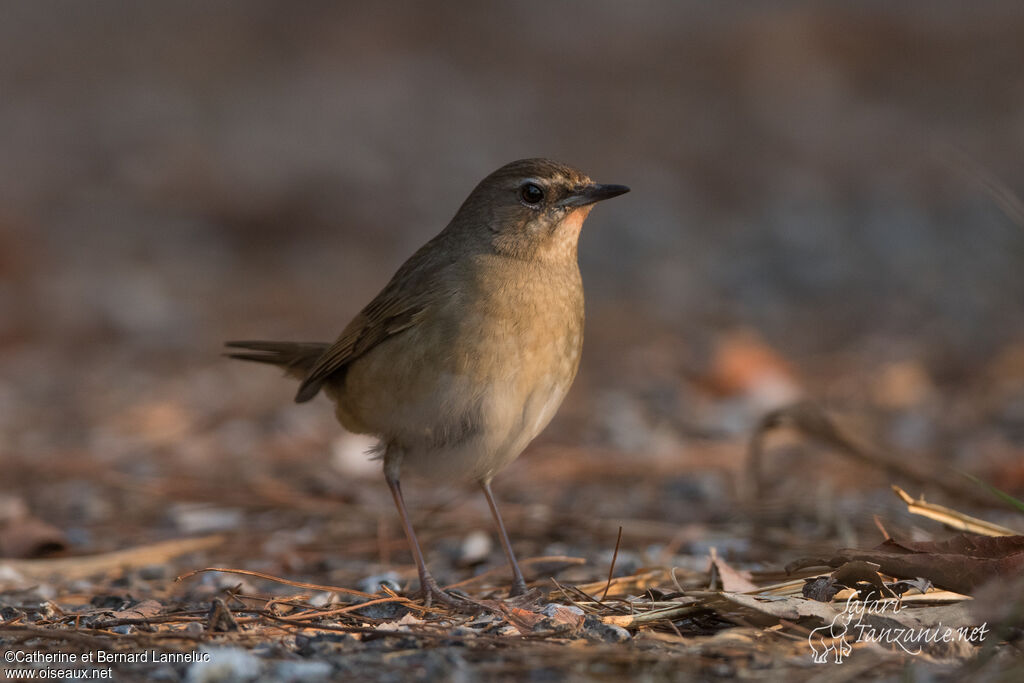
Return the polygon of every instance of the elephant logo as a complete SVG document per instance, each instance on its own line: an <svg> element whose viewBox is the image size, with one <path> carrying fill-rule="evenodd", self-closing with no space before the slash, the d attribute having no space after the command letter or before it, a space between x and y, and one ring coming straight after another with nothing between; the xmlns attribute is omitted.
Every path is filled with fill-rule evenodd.
<svg viewBox="0 0 1024 683"><path fill-rule="evenodd" d="M850 623L854 616L845 611L836 615L829 624L815 629L808 635L808 641L812 654L813 662L819 664L826 663L830 654L834 654L834 663L839 664L852 653L852 647L847 637L850 627Z"/></svg>

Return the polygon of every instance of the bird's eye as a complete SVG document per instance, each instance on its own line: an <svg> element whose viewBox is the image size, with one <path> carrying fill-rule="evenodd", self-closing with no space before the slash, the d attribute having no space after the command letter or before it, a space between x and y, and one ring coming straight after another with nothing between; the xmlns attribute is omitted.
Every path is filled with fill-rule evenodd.
<svg viewBox="0 0 1024 683"><path fill-rule="evenodd" d="M526 183L520 187L519 193L521 200L528 205L534 206L539 204L544 198L544 190L538 185L534 183Z"/></svg>

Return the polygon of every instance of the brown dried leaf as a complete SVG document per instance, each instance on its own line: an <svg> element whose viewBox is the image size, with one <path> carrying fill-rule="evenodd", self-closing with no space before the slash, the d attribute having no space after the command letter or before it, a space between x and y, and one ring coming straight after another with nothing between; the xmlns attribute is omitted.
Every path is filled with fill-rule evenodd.
<svg viewBox="0 0 1024 683"><path fill-rule="evenodd" d="M959 554L977 558L1000 559L1024 551L1024 535L996 537L974 534L962 534L943 541L929 542L897 541L889 538L876 549L883 550L891 550L895 552L916 553Z"/></svg>
<svg viewBox="0 0 1024 683"><path fill-rule="evenodd" d="M157 616L163 608L161 603L152 599L146 599L131 607L109 613L110 618L115 619L146 619Z"/></svg>
<svg viewBox="0 0 1024 683"><path fill-rule="evenodd" d="M579 614L564 606L558 606L552 610L551 618L554 622L567 625L573 629L577 629L583 624L584 616Z"/></svg>
<svg viewBox="0 0 1024 683"><path fill-rule="evenodd" d="M787 565L787 572L803 567L823 565L837 567L849 562L864 561L876 563L883 573L903 579L925 578L937 586L962 593L968 593L987 581L1001 577L1014 577L1024 572L1024 536L990 537L972 534L961 534L951 539L940 542L899 542L890 538L872 550L840 549L834 557L827 560L808 558Z"/></svg>
<svg viewBox="0 0 1024 683"><path fill-rule="evenodd" d="M813 600L821 602L829 602L845 587L836 582L832 575L804 579L806 580L801 592L804 597Z"/></svg>
<svg viewBox="0 0 1024 683"><path fill-rule="evenodd" d="M857 588L861 595L861 599L867 600L871 594L875 594L874 600L880 597L895 597L894 593L884 585L882 578L878 573L879 565L864 561L853 561L845 564L835 571L832 575L838 583L851 588Z"/></svg>
<svg viewBox="0 0 1024 683"><path fill-rule="evenodd" d="M746 592L756 590L757 586L750 581L748 572L741 572L733 568L719 557L715 548L710 549L711 562L721 581L722 589L728 592Z"/></svg>

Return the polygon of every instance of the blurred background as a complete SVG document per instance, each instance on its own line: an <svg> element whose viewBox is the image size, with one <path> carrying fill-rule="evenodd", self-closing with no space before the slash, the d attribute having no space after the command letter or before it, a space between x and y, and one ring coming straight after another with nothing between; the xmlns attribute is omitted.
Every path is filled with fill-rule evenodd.
<svg viewBox="0 0 1024 683"><path fill-rule="evenodd" d="M553 425L495 485L521 553L577 552L600 564L623 524L623 548L642 562L717 545L751 561L771 557L770 543L877 543L872 514L899 515L888 476L799 437L781 438L765 453L770 489L752 502L747 483L747 440L763 412L802 398L816 401L882 451L937 473L956 467L1020 494L1024 486L1024 9L1019 2L786 3L608 2L292 3L257 2L4 2L0 32L0 506L5 521L35 519L50 526L57 546L85 553L192 533L228 529L247 565L354 581L371 564L409 563L377 464L365 464L366 442L342 434L324 400L295 407L294 386L272 369L230 362L218 356L224 339L332 340L411 252L442 228L481 177L512 159L544 155L579 166L600 182L629 184L633 193L597 208L582 233L580 262L587 294L587 337L580 377ZM469 534L491 529L485 504L469 491L441 494L411 487L425 537L458 562ZM498 566L502 553L493 540L476 561ZM916 522L904 516L887 523L916 534ZM753 533L751 509L772 533Z"/></svg>

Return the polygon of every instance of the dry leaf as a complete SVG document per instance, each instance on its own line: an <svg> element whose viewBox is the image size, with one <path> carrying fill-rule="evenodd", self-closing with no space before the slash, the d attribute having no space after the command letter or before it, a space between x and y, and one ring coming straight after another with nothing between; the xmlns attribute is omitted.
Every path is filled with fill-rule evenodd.
<svg viewBox="0 0 1024 683"><path fill-rule="evenodd" d="M968 593L987 581L1001 577L1017 577L1024 571L1024 536L991 537L971 534L961 534L951 539L940 542L899 542L890 538L872 550L841 549L829 560L807 558L787 565L787 572L810 566L840 566L849 562L866 561L879 565L881 572L902 579L925 578L937 586L961 593Z"/></svg>
<svg viewBox="0 0 1024 683"><path fill-rule="evenodd" d="M733 568L719 557L715 548L710 549L711 562L721 581L722 589L729 592L746 592L756 590L757 586L749 580L749 572L741 572Z"/></svg>

